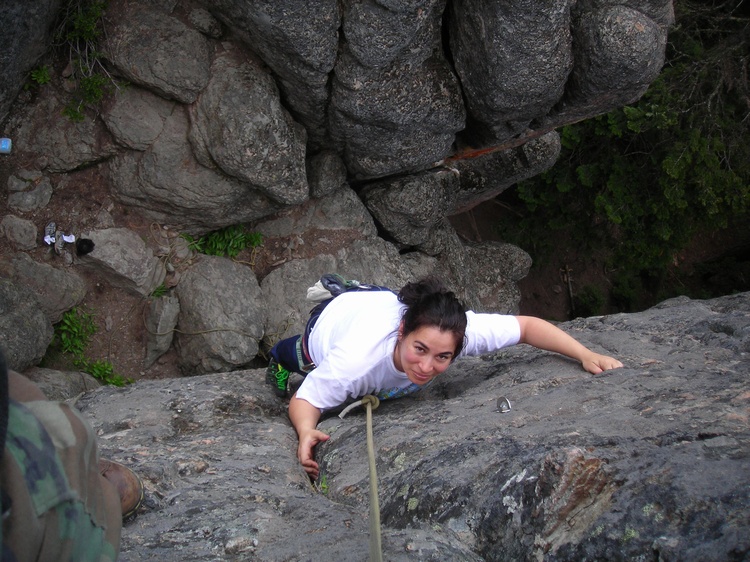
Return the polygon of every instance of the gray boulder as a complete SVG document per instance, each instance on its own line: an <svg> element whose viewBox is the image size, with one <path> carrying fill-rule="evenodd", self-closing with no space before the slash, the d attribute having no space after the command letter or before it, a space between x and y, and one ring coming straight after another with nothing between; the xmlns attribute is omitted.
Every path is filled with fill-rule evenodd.
<svg viewBox="0 0 750 562"><path fill-rule="evenodd" d="M119 72L131 82L153 91L165 98L191 104L208 82L211 51L208 41L200 32L184 24L180 20L146 4L124 2L113 5L104 47L106 55Z"/></svg>
<svg viewBox="0 0 750 562"><path fill-rule="evenodd" d="M287 0L282 3L271 0L260 0L249 3L243 0L212 0L203 4L215 16L236 33L246 47L260 56L277 78L279 88L291 113L304 125L311 145L317 149L324 148L328 138L326 115L328 95L328 78L336 60L340 23L339 3L335 0L318 0L313 7L305 0Z"/></svg>
<svg viewBox="0 0 750 562"><path fill-rule="evenodd" d="M422 62L398 59L384 68L368 68L359 63L354 56L344 51L336 65L331 96L331 133L343 152L346 164L351 176L360 179L372 178L428 168L444 158L450 150L457 132L465 127L465 114L457 78L442 55L436 54Z"/></svg>
<svg viewBox="0 0 750 562"><path fill-rule="evenodd" d="M258 353L259 345L264 333L265 304L261 297L261 290L251 269L226 258L205 256L185 272L175 290L180 306L175 344L180 368L185 375L193 375L234 370L250 363Z"/></svg>
<svg viewBox="0 0 750 562"><path fill-rule="evenodd" d="M164 128L166 119L175 110L175 103L164 99L144 89L133 85L116 91L102 113L102 118L108 129L117 141L128 148L142 151L150 147L159 136Z"/></svg>
<svg viewBox="0 0 750 562"><path fill-rule="evenodd" d="M37 247L37 229L33 222L13 215L5 215L0 223L0 235L4 236L15 250L30 250Z"/></svg>
<svg viewBox="0 0 750 562"><path fill-rule="evenodd" d="M189 14L189 20L192 25L202 33L207 36L216 39L220 38L223 33L221 23L214 18L207 10L200 8L193 8Z"/></svg>
<svg viewBox="0 0 750 562"><path fill-rule="evenodd" d="M457 214L468 210L482 202L490 200L522 180L535 176L551 168L558 159L560 151L560 138L556 130L532 139L520 146L496 151L478 158L457 158L445 164L458 172L460 181L450 214Z"/></svg>
<svg viewBox="0 0 750 562"><path fill-rule="evenodd" d="M402 178L372 183L361 194L369 210L385 232L399 243L408 246L418 246L433 238L433 227L441 222L453 207L459 184L458 174L448 169L413 174Z"/></svg>
<svg viewBox="0 0 750 562"><path fill-rule="evenodd" d="M263 235L266 242L272 238L296 236L309 239L310 243L320 242L330 244L325 235L326 231L347 233L347 241L376 236L377 232L373 219L362 202L350 187L343 185L327 196L309 201L302 205L279 212L272 217L254 224L254 229Z"/></svg>
<svg viewBox="0 0 750 562"><path fill-rule="evenodd" d="M456 70L461 79L471 120L465 136L475 144L495 144L532 130L547 131L559 126L609 111L639 98L658 73L664 62L667 28L674 21L670 2L643 1L627 7L584 3L571 4L566 0L543 5L523 0L500 4L483 0L463 0L451 4L449 23L450 43Z"/></svg>
<svg viewBox="0 0 750 562"><path fill-rule="evenodd" d="M52 324L41 308L32 292L17 284L7 277L0 277L0 347L3 351L9 368L20 372L40 362L53 338L54 334Z"/></svg>
<svg viewBox="0 0 750 562"><path fill-rule="evenodd" d="M562 97L573 65L570 0L540 3L528 0L516 0L500 3L489 0L461 0L450 3L449 38L456 71L460 77L469 113L474 121L471 133L483 141L502 141L522 132L540 115L546 115Z"/></svg>
<svg viewBox="0 0 750 562"><path fill-rule="evenodd" d="M88 373L77 371L61 371L38 367L32 367L22 374L37 384L49 401L66 401L75 399L84 393L94 390L102 386L101 383Z"/></svg>
<svg viewBox="0 0 750 562"><path fill-rule="evenodd" d="M708 301L674 300L642 313L577 320L560 326L597 351L618 355L626 368L592 376L562 357L521 345L486 357L460 360L419 396L380 403L373 416L384 560L615 560L657 558L669 560L745 559L749 552L750 474L745 470L750 444L746 420L750 335L750 293ZM364 415L356 409L343 419L328 415L319 426L332 437L316 451L324 476L311 487L295 458L297 440L282 401L274 398L261 369L162 381L142 381L123 389L105 387L84 396L77 403L96 430L103 455L128 463L144 478L147 502L135 520L124 525L121 557L132 561L169 559L178 547L181 559L198 560L248 556L260 560L316 559L361 560L368 558L368 474ZM501 396L511 400L511 412L501 414L496 405Z"/></svg>
<svg viewBox="0 0 750 562"><path fill-rule="evenodd" d="M353 56L365 67L382 68L387 66L397 59L421 62L430 57L436 45L435 39L440 33L441 14L445 6L445 0L418 0L414 2L385 2L367 0L360 2L347 2L343 19L343 30L347 45Z"/></svg>
<svg viewBox="0 0 750 562"><path fill-rule="evenodd" d="M191 125L189 137L198 161L207 168L217 167L226 174L248 184L280 204L287 205L300 204L309 197L305 169L305 150L306 134L303 128L294 121L280 103L278 90L269 74L256 62L244 56L237 49L218 55L211 66L211 78L198 100L190 109Z"/></svg>
<svg viewBox="0 0 750 562"><path fill-rule="evenodd" d="M574 46L575 66L560 114L556 119L570 120L580 116L606 112L611 108L635 102L643 94L662 68L667 39L666 26L635 8L623 5L600 6L583 14L574 29Z"/></svg>
<svg viewBox="0 0 750 562"><path fill-rule="evenodd" d="M25 107L19 120L19 128L14 141L14 151L26 156L29 160L38 162L50 172L67 172L102 161L116 153L118 148L99 120L92 118L87 118L80 122L72 120L62 114L66 104L61 92L52 87L40 89L39 98L35 104Z"/></svg>
<svg viewBox="0 0 750 562"><path fill-rule="evenodd" d="M80 236L94 241L94 248L92 252L79 258L79 265L94 271L112 285L123 289L138 296L148 296L164 281L166 274L165 265L153 253L136 233L124 228L111 228L91 231Z"/></svg>
<svg viewBox="0 0 750 562"><path fill-rule="evenodd" d="M467 303L476 311L506 314L518 314L521 295L517 282L526 277L532 264L532 259L525 251L511 244L490 241L481 243L465 243L461 256L464 261L464 276L467 298Z"/></svg>
<svg viewBox="0 0 750 562"><path fill-rule="evenodd" d="M174 336L174 330L177 324L180 310L178 298L170 295L166 295L161 297L152 299L149 304L148 315L146 321L147 332L146 339L146 355L143 367L148 368L160 357L170 349Z"/></svg>
<svg viewBox="0 0 750 562"><path fill-rule="evenodd" d="M49 178L41 178L35 181L28 181L20 180L14 176L11 176L8 183L10 192L8 196L8 207L15 212L22 214L36 211L46 206L49 202L53 194L53 188Z"/></svg>
<svg viewBox="0 0 750 562"><path fill-rule="evenodd" d="M187 139L189 124L185 110L178 106L166 120L162 132L150 148L143 152L138 151L124 152L111 160L105 170L118 200L125 205L136 208L148 218L194 235L199 235L231 225L244 223L269 215L283 207L263 194L254 190L253 186L202 166L196 161Z"/></svg>
<svg viewBox="0 0 750 562"><path fill-rule="evenodd" d="M60 321L64 313L81 303L86 295L87 291L85 282L80 276L72 271L56 268L51 265L37 262L26 253L20 252L11 257L9 268L9 275L16 285L24 287L34 294L41 310L53 325Z"/></svg>

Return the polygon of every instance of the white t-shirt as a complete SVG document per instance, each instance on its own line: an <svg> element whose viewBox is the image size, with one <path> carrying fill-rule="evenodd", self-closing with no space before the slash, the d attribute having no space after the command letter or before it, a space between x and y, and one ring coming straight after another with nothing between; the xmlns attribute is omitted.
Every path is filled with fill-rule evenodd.
<svg viewBox="0 0 750 562"><path fill-rule="evenodd" d="M370 394L385 398L401 395L412 386L419 388L394 366L393 357L399 324L405 307L391 291L362 291L345 293L335 298L322 312L309 336L308 350L316 368L307 375L296 395L322 410L334 408L354 399ZM517 344L520 339L520 326L515 316L495 314L477 314L468 310L467 318L466 345L461 355L479 355Z"/></svg>

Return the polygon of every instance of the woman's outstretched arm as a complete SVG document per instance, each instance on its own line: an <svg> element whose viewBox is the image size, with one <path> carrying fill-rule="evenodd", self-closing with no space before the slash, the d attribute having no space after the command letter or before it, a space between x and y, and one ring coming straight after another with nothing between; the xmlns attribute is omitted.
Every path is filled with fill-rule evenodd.
<svg viewBox="0 0 750 562"><path fill-rule="evenodd" d="M319 467L314 458L314 447L319 443L330 439L328 435L316 429L317 424L321 416L320 410L305 400L297 398L296 394L291 398L288 411L291 422L297 432L299 441L297 454L298 458L304 469L312 478L317 478L319 473Z"/></svg>
<svg viewBox="0 0 750 562"><path fill-rule="evenodd" d="M598 374L606 370L623 367L622 363L614 358L593 352L569 335L552 324L539 318L528 316L518 316L521 332L520 343L526 343L538 348L559 353L579 361L585 370L593 374Z"/></svg>

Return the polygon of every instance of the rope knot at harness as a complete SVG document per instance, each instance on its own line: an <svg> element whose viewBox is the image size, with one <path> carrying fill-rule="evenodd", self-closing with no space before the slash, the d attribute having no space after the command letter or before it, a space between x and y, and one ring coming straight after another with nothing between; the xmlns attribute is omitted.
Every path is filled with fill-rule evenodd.
<svg viewBox="0 0 750 562"><path fill-rule="evenodd" d="M366 395L361 399L350 404L339 413L338 417L342 419L353 409L359 406L365 406L369 404L372 410L374 410L378 408L380 401L376 396L372 395Z"/></svg>

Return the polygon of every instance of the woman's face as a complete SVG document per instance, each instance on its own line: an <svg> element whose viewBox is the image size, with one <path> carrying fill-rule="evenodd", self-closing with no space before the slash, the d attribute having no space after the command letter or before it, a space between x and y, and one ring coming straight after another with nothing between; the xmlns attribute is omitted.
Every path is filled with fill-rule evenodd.
<svg viewBox="0 0 750 562"><path fill-rule="evenodd" d="M405 336L402 335L403 325L399 329L399 338L394 353L394 363L397 369L405 373L410 381L418 385L424 385L449 367L453 358L457 343L455 335L449 331L442 331L433 326L423 326Z"/></svg>

